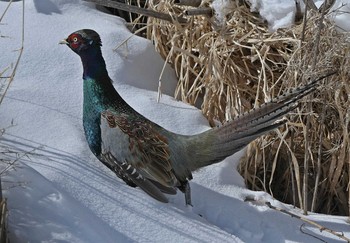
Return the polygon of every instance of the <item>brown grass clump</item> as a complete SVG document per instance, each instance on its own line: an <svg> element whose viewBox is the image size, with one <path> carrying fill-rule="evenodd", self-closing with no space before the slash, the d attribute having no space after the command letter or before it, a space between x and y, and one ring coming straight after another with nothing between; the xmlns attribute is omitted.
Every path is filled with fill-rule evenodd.
<svg viewBox="0 0 350 243"><path fill-rule="evenodd" d="M265 190L280 200L296 205L304 209L325 213L349 215L350 195L349 191L350 163L350 79L349 71L350 63L350 45L345 34L338 33L329 17L315 12L309 12L305 25L297 24L290 28L276 31L272 33L268 31L268 26L255 14L251 12L246 4L239 4L232 0L231 8L222 24L214 17L197 16L188 18L190 23L182 25L149 18L148 37L153 40L160 54L173 65L179 78L176 97L191 104L200 105L204 113L213 126L215 119L223 122L272 98L323 74L328 70L338 70L338 74L325 81L316 92L306 98L298 109L288 116L289 122L278 130L260 138L251 143L241 161L239 169L249 187L255 190ZM160 12L170 13L175 16L181 15L188 7L179 7L168 1L149 1L149 7ZM203 1L201 7L210 6L209 2Z"/></svg>

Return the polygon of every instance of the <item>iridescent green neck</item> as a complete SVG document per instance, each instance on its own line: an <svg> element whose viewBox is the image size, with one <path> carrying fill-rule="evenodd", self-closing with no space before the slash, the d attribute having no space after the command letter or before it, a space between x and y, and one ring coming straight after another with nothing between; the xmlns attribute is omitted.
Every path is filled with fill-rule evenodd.
<svg viewBox="0 0 350 243"><path fill-rule="evenodd" d="M101 142L100 119L100 114L105 108L101 100L101 96L103 96L103 91L95 79L85 78L83 86L83 125L85 133L86 138L89 146L91 150L96 156L100 155L101 151Z"/></svg>
<svg viewBox="0 0 350 243"><path fill-rule="evenodd" d="M98 156L101 152L101 142L100 119L101 112L107 109L110 102L108 99L108 89L113 88L107 71L105 62L102 56L101 50L99 46L94 47L82 52L79 54L81 58L84 70L83 75L83 95L84 99L83 104L83 124L86 138L90 148L93 153Z"/></svg>

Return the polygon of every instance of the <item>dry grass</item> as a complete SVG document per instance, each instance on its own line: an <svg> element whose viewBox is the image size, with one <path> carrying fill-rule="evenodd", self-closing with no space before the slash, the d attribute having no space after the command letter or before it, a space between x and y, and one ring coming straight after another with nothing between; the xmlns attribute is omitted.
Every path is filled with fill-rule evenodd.
<svg viewBox="0 0 350 243"><path fill-rule="evenodd" d="M338 69L339 73L330 80L325 81L315 93L303 101L299 109L288 117L289 121L284 127L257 140L250 144L245 155L240 164L240 171L251 189L268 191L277 198L305 209L326 213L349 215L350 193L349 195L350 159L349 131L350 109L349 52L350 46L346 35L337 32L329 17L315 12L309 12L305 27L301 24L271 34L266 24L244 4L233 6L223 25L209 17L201 16L191 17L188 24L183 25L150 18L148 24L148 38L153 40L157 49L164 58L173 65L179 78L176 97L186 102L199 105L212 125L216 119L223 122L276 96L311 79L319 76L327 70ZM180 16L186 8L174 5L168 1L149 1L149 7L154 10ZM203 2L202 6L209 6L209 2Z"/></svg>
<svg viewBox="0 0 350 243"><path fill-rule="evenodd" d="M22 14L21 18L22 24L21 42L21 46L18 50L18 56L16 61L14 64L12 63L4 67L0 66L0 106L2 102L7 92L7 91L11 84L15 76L17 69L19 63L24 49L24 14L25 10L24 7L25 5L23 0L22 9ZM3 19L6 14L8 9L10 8L13 1L14 0L10 0L7 6L2 14L1 13L0 20L0 24L2 24ZM0 40L1 42L1 38L0 36Z"/></svg>

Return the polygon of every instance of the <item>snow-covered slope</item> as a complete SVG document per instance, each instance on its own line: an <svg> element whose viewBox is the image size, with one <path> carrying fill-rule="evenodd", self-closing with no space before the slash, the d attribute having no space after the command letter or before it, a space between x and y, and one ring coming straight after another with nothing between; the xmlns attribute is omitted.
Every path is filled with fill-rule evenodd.
<svg viewBox="0 0 350 243"><path fill-rule="evenodd" d="M120 18L95 10L94 5L79 1L55 0L34 0L25 2L25 43L24 52L15 78L0 108L0 128L5 128L5 134L0 138L1 160L16 161L16 167L2 174L4 196L8 198L9 216L9 234L11 242L294 242L320 242L317 239L301 232L300 228L303 222L265 207L243 201L247 195L298 212L290 207L273 200L269 195L259 192L252 192L244 188L243 180L235 170L239 153L219 164L207 167L194 174L194 178L191 182L193 207L185 207L183 194L172 196L169 204L163 204L154 200L138 189L128 187L92 155L85 141L81 124L82 88L82 69L79 57L58 42L77 29L90 28L100 33L103 43L103 53L111 76L118 90L129 103L144 115L168 129L183 134L194 134L209 128L206 121L198 110L163 94L160 104L156 102L159 75L164 63L148 40L137 37L132 38L115 52L111 50L131 35ZM20 45L22 1L12 3L0 25L1 39L0 71L15 61ZM338 231L343 231L349 238L350 230L345 217L333 217L313 214L310 218ZM173 71L168 67L163 75L163 93L173 94L176 81ZM329 242L342 242L333 236L305 224L303 230ZM0 2L0 14L6 7L8 2Z"/></svg>

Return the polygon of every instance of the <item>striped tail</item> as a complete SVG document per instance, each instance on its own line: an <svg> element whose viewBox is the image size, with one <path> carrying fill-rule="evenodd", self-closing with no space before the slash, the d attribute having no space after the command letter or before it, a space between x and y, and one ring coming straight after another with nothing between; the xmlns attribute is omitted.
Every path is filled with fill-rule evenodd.
<svg viewBox="0 0 350 243"><path fill-rule="evenodd" d="M303 86L294 89L289 93L279 96L271 101L249 111L237 117L233 120L220 127L212 129L194 137L191 150L194 151L201 151L201 154L191 153L195 154L200 158L192 158L190 168L193 171L202 167L218 162L242 149L252 141L271 130L275 129L286 122L286 119L278 120L283 116L298 106L300 99L307 95L315 90L320 80L321 80L334 74L336 72L331 72Z"/></svg>

